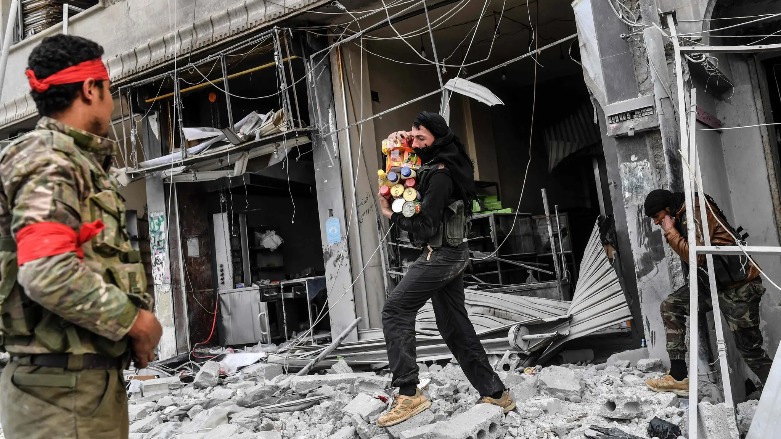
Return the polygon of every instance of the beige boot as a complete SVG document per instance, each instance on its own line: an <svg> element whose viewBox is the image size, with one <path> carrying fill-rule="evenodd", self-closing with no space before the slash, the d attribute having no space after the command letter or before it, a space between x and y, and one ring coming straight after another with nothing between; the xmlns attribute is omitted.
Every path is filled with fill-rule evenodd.
<svg viewBox="0 0 781 439"><path fill-rule="evenodd" d="M499 399L495 399L489 396L482 397L479 401L479 403L485 403L495 405L503 408L505 415L516 408L516 404L510 396L509 391L505 390L502 395Z"/></svg>
<svg viewBox="0 0 781 439"><path fill-rule="evenodd" d="M431 401L423 395L420 389L416 389L416 393L413 397L402 395L397 395L390 410L383 414L377 421L377 426L382 427L387 427L401 423L426 410L431 406Z"/></svg>
<svg viewBox="0 0 781 439"><path fill-rule="evenodd" d="M689 393L689 379L687 378L681 381L677 381L670 375L666 375L658 379L650 379L646 381L647 387L656 392L671 392L679 396L688 397Z"/></svg>

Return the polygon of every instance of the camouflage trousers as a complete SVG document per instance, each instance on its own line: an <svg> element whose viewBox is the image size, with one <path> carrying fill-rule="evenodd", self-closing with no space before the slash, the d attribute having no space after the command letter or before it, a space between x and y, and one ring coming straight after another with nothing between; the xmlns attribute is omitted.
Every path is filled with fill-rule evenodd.
<svg viewBox="0 0 781 439"><path fill-rule="evenodd" d="M125 439L129 437L128 401L121 370L92 370L70 371L59 368L33 366L10 362L4 369L0 378L0 416L4 437L10 439L49 439L53 438L84 439Z"/></svg>
<svg viewBox="0 0 781 439"><path fill-rule="evenodd" d="M721 310L735 339L736 344L746 363L760 378L764 382L772 362L762 347L763 338L759 328L760 319L759 312L760 301L765 291L760 279L739 287L731 289L718 289L718 297ZM687 348L685 339L686 331L686 320L689 314L689 286L685 285L668 296L660 305L661 313L666 332L666 346L670 359L686 360ZM710 292L708 287L700 283L699 287L700 295L699 311L708 311L712 309Z"/></svg>

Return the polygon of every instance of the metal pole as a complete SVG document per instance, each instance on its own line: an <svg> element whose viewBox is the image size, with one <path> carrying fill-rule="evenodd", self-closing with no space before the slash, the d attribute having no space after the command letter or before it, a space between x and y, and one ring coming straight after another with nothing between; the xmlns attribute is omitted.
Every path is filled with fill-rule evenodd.
<svg viewBox="0 0 781 439"><path fill-rule="evenodd" d="M316 364L321 361L338 347L341 343L352 331L362 319L359 317L341 332L337 338L316 357L311 361L301 370L295 376L302 376L308 374Z"/></svg>
<svg viewBox="0 0 781 439"><path fill-rule="evenodd" d="M557 288L560 300L564 300L561 284L561 271L557 254L554 233L553 235L552 221L547 196L546 190L544 187L541 191L547 223L547 229L551 245L551 252L554 264L555 274L556 274Z"/></svg>
<svg viewBox="0 0 781 439"><path fill-rule="evenodd" d="M569 278L569 274L567 265L566 258L563 247L563 237L561 232L560 219L558 205L554 205L554 210L556 218L557 227L557 231L559 239L559 246L561 262L562 275L563 279L568 280Z"/></svg>
<svg viewBox="0 0 781 439"><path fill-rule="evenodd" d="M687 166L683 166L683 173L687 222L687 229L689 249L689 277L690 299L689 322L690 339L689 354L689 396L690 400L689 409L689 438L698 439L698 403L698 337L698 290L696 256L696 241L691 183L692 177ZM687 107L696 114L696 102L691 102L692 108L686 106L684 85L682 69L683 65L681 57L679 40L672 15L667 15L666 18L674 48L675 65L679 114L680 149L688 162L690 154L687 130L686 111Z"/></svg>
<svg viewBox="0 0 781 439"><path fill-rule="evenodd" d="M732 392L724 333L715 277L713 255L706 255L706 264L708 272L709 285L715 324L717 350L725 401L728 406L733 406L734 402ZM707 218L707 202L704 196L704 191L697 147L695 140L696 110L690 114L690 148L693 153L690 157L694 162L696 183L695 187L699 205L703 241L706 246L711 246L711 240ZM691 89L691 97L692 107L696 109L696 89Z"/></svg>
<svg viewBox="0 0 781 439"><path fill-rule="evenodd" d="M12 0L9 11L8 21L7 21L1 54L0 55L0 97L2 97L3 86L5 82L4 80L7 68L8 55L13 38L13 33L14 27L18 13L19 4L19 0Z"/></svg>
<svg viewBox="0 0 781 439"><path fill-rule="evenodd" d="M68 35L68 31L69 11L69 5L66 3L64 3L63 6L62 32L64 35Z"/></svg>
<svg viewBox="0 0 781 439"><path fill-rule="evenodd" d="M224 54L220 59L223 77L224 91L226 102L228 117L229 126L232 131L234 128L234 122L231 103L231 98L229 88L229 80L227 72L227 66Z"/></svg>

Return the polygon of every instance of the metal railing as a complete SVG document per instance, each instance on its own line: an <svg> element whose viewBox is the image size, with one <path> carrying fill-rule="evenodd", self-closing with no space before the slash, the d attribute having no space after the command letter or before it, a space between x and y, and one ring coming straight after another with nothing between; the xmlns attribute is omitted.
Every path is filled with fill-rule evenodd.
<svg viewBox="0 0 781 439"><path fill-rule="evenodd" d="M690 305L689 318L690 341L689 352L690 379L689 384L689 437L693 439L698 438L698 320L698 307L699 287L697 279L697 255L705 255L707 272L715 323L718 359L726 405L731 408L734 417L734 405L721 316L714 273L713 255L781 254L781 246L745 246L736 240L736 246L712 246L707 223L707 206L696 142L696 89L692 88L689 94L690 102L686 106L686 95L684 87L682 53L735 53L781 51L781 44L758 46L682 46L675 25L672 15L667 15L666 19L674 49L680 131L680 147L683 160L683 173L687 221L688 225ZM697 243L695 220L700 221L704 246ZM695 195L700 205L700 218L694 219L694 207Z"/></svg>

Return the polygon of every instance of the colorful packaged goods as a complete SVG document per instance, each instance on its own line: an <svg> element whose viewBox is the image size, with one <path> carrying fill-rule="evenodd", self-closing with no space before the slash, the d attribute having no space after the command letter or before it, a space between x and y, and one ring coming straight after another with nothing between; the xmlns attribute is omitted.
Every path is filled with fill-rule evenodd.
<svg viewBox="0 0 781 439"><path fill-rule="evenodd" d="M411 146L412 138L405 138L395 142L385 139L382 143L382 152L385 157L385 169L378 170L378 180L380 188L380 195L390 201L393 212L400 213L406 217L411 217L420 212L420 195L417 189L417 173L421 165L420 159Z"/></svg>

